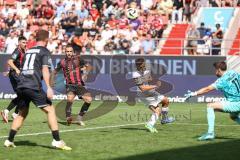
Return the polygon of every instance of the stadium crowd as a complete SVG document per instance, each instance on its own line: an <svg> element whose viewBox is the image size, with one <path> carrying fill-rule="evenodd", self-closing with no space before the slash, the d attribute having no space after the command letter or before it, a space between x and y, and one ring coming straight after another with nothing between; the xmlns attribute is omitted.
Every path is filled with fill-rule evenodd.
<svg viewBox="0 0 240 160"><path fill-rule="evenodd" d="M169 24L182 23L187 23L191 21L191 17L195 10L200 6L206 7L210 6L219 7L235 6L240 4L240 0L152 0L0 0L0 52L10 54L13 52L17 45L17 39L21 34L28 39L27 44L27 49L35 45L35 34L38 29L47 29L50 33L49 42L47 48L54 54L62 54L65 47L68 43L73 44L75 50L84 54L152 54L159 44L159 39L163 37L165 31ZM133 15L128 15L129 8L133 8ZM194 51L190 51L189 54L193 54Z"/></svg>

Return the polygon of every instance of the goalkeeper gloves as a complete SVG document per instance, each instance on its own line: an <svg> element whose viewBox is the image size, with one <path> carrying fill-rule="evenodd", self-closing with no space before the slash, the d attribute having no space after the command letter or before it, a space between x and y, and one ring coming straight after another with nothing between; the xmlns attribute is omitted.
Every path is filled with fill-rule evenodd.
<svg viewBox="0 0 240 160"><path fill-rule="evenodd" d="M189 90L188 89L187 94L184 95L185 99L186 100L194 96L197 96L197 92L192 92Z"/></svg>

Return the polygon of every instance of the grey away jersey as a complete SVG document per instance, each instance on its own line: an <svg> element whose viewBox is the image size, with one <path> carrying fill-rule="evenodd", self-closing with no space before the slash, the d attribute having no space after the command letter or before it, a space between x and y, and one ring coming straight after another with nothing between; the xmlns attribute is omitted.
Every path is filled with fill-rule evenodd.
<svg viewBox="0 0 240 160"><path fill-rule="evenodd" d="M41 81L42 79L42 66L49 66L50 62L51 64L51 59L49 50L45 47L41 46L35 46L27 51L24 56L23 63L23 65L20 76L19 77L20 81L18 87L19 88L29 88L35 90L40 90L42 87Z"/></svg>
<svg viewBox="0 0 240 160"><path fill-rule="evenodd" d="M132 74L132 78L134 79L137 86L144 85L148 85L149 83L150 78L151 80L151 72L149 70L145 70L144 73L142 73L138 71L133 72ZM149 97L157 95L156 94L156 93L155 89L152 89L152 90L141 92L140 90L138 93L139 96Z"/></svg>

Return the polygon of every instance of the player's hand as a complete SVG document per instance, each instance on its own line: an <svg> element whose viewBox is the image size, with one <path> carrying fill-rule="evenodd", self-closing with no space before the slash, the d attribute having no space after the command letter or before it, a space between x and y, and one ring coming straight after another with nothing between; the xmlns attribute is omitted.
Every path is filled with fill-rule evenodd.
<svg viewBox="0 0 240 160"><path fill-rule="evenodd" d="M53 97L53 91L51 87L48 87L47 90L47 97L50 99L54 98Z"/></svg>
<svg viewBox="0 0 240 160"><path fill-rule="evenodd" d="M156 84L157 88L161 86L161 81L157 81L157 82Z"/></svg>
<svg viewBox="0 0 240 160"><path fill-rule="evenodd" d="M82 78L83 82L86 82L88 77L87 76L85 73L83 76L82 74Z"/></svg>
<svg viewBox="0 0 240 160"><path fill-rule="evenodd" d="M3 72L3 76L7 77L8 75L9 77L9 72Z"/></svg>
<svg viewBox="0 0 240 160"><path fill-rule="evenodd" d="M189 90L188 89L187 94L184 95L185 99L186 100L192 97L197 95L197 92L192 92Z"/></svg>
<svg viewBox="0 0 240 160"><path fill-rule="evenodd" d="M20 71L21 70L17 69L15 70L17 75L20 75Z"/></svg>

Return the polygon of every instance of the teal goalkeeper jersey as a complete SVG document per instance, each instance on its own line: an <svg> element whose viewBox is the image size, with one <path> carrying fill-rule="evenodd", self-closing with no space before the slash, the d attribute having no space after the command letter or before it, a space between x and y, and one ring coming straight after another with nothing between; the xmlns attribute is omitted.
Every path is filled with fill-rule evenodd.
<svg viewBox="0 0 240 160"><path fill-rule="evenodd" d="M215 89L222 91L227 101L235 102L240 101L240 74L232 70L228 70L230 71L226 71L223 76L219 78L212 84Z"/></svg>

